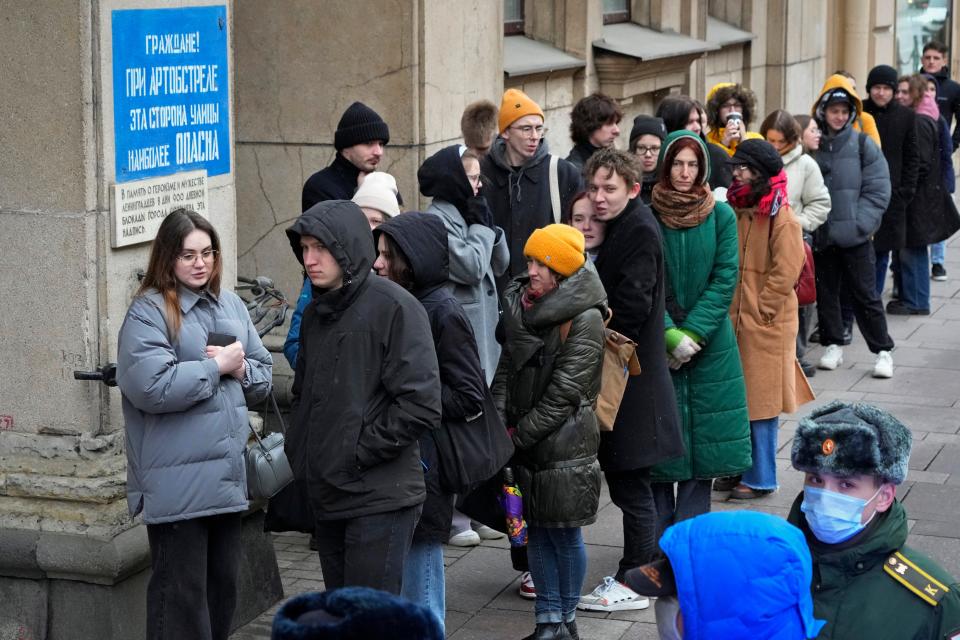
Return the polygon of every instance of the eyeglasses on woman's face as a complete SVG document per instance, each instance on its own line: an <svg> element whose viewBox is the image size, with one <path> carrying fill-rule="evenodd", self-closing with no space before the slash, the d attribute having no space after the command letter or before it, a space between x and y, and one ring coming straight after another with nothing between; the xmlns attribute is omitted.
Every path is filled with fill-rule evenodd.
<svg viewBox="0 0 960 640"><path fill-rule="evenodd" d="M199 258L206 264L212 264L219 252L213 249L207 249L201 252L185 252L177 256L177 258L181 264L187 266L195 264L196 260Z"/></svg>

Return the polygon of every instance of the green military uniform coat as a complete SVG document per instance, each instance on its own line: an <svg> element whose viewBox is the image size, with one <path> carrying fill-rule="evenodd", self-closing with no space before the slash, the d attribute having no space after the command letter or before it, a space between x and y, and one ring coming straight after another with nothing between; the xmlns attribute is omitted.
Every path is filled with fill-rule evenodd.
<svg viewBox="0 0 960 640"><path fill-rule="evenodd" d="M816 639L826 640L960 640L960 585L940 567L924 555L904 545L908 534L906 512L897 500L886 513L877 515L867 528L851 541L837 545L827 545L819 542L812 534L800 509L802 494L794 502L788 521L802 529L809 543L814 565L812 590L815 617L828 622Z"/></svg>
<svg viewBox="0 0 960 640"><path fill-rule="evenodd" d="M676 302L688 313L682 323L666 312L665 327L688 329L701 338L702 350L678 370L671 370L681 420L685 451L684 456L653 467L652 479L658 482L713 478L741 473L751 468L751 444L745 385L738 347L729 316L729 308L737 284L738 268L738 234L735 213L726 203L718 202L710 215L699 226L683 229L673 229L661 224L666 268Z"/></svg>

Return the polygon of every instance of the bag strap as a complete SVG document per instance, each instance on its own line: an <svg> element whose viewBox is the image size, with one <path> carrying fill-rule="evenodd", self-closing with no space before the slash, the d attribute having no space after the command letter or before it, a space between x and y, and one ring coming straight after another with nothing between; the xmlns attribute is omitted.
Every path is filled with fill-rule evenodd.
<svg viewBox="0 0 960 640"><path fill-rule="evenodd" d="M559 224L561 221L561 206L558 175L558 164L559 160L558 156L551 155L549 163L549 184L553 217L554 223Z"/></svg>

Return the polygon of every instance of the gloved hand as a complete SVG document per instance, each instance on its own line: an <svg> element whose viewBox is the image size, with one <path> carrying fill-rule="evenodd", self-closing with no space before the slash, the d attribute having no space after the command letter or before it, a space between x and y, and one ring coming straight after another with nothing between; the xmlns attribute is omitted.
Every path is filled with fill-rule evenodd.
<svg viewBox="0 0 960 640"><path fill-rule="evenodd" d="M685 364L676 359L672 355L668 354L667 357L668 367L673 370L677 370Z"/></svg>
<svg viewBox="0 0 960 640"><path fill-rule="evenodd" d="M475 196L467 200L467 210L463 215L465 221L468 225L475 224L480 224L493 229L495 225L492 212L484 196Z"/></svg>
<svg viewBox="0 0 960 640"><path fill-rule="evenodd" d="M701 350L700 346L688 336L685 335L678 345L669 353L670 357L682 364L689 362L692 357Z"/></svg>

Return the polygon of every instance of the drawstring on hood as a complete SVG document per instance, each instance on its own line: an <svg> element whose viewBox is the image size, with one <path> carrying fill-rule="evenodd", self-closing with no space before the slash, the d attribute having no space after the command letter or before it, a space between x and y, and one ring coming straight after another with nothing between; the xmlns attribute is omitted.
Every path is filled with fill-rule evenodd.
<svg viewBox="0 0 960 640"><path fill-rule="evenodd" d="M542 138L535 154L516 169L508 162L506 155L506 142L502 137L498 137L491 148L490 157L494 164L507 171L509 193L510 199L514 201L514 191L516 191L516 202L522 202L522 196L521 181L526 170L543 162L549 155L549 149L546 139Z"/></svg>

